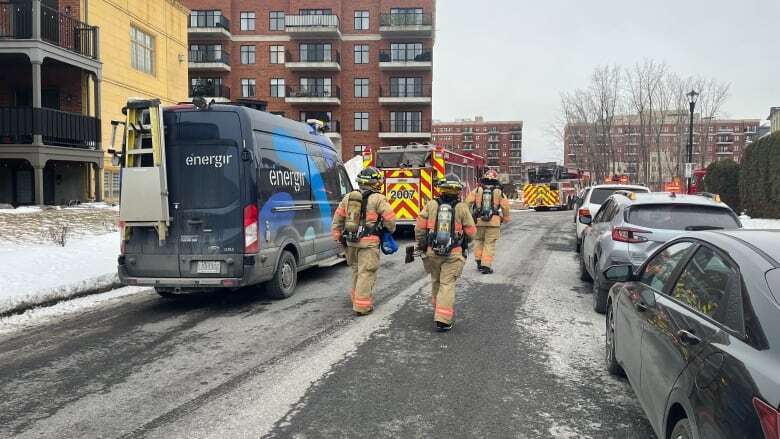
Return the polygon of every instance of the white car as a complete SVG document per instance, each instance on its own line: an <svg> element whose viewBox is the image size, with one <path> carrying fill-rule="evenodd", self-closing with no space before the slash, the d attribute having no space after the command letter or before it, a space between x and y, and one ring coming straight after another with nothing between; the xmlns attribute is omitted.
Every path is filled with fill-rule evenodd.
<svg viewBox="0 0 780 439"><path fill-rule="evenodd" d="M584 232L588 226L579 219L582 217L587 217L592 219L606 200L617 191L623 190L640 193L649 193L650 189L644 186L638 185L610 184L596 185L586 188L583 196L577 202L578 207L575 213L576 233L576 251L580 251Z"/></svg>

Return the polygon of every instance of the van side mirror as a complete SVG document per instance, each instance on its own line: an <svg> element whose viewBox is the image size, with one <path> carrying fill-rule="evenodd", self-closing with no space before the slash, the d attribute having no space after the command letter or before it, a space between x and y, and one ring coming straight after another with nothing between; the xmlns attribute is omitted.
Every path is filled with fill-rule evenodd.
<svg viewBox="0 0 780 439"><path fill-rule="evenodd" d="M616 265L610 267L604 271L604 275L607 280L614 282L628 282L634 280L633 266L629 265Z"/></svg>
<svg viewBox="0 0 780 439"><path fill-rule="evenodd" d="M579 219L580 223L585 224L583 225L588 225L592 224L592 217L588 216L580 216Z"/></svg>

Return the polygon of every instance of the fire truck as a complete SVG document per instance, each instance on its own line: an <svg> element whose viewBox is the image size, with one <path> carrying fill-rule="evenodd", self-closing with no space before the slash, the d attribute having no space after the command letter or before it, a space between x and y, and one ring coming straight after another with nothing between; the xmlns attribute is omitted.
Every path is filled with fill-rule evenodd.
<svg viewBox="0 0 780 439"><path fill-rule="evenodd" d="M486 161L483 157L469 153L456 153L431 144L413 144L399 146L382 146L375 149L367 148L363 153L363 167L373 166L385 173L385 194L395 213L397 224L401 226L414 226L420 210L426 203L437 195L433 187L434 178L438 178L450 173L458 175L464 183L464 193L475 188L486 166Z"/></svg>
<svg viewBox="0 0 780 439"><path fill-rule="evenodd" d="M572 207L572 200L583 185L583 175L575 170L560 166L532 168L528 170L528 182L523 188L523 201L525 206L535 210L558 209L568 209Z"/></svg>

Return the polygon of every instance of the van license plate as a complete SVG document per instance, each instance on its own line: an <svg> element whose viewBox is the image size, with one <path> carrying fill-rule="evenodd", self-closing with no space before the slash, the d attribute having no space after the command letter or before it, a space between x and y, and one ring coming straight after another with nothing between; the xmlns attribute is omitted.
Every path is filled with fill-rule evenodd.
<svg viewBox="0 0 780 439"><path fill-rule="evenodd" d="M198 261L197 272L200 274L218 274L221 272L221 268L220 261Z"/></svg>

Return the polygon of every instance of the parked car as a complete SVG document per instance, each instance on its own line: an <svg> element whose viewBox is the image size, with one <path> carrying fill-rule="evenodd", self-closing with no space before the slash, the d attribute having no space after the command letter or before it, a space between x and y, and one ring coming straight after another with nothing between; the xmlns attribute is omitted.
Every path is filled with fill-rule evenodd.
<svg viewBox="0 0 780 439"><path fill-rule="evenodd" d="M584 193L579 200L578 206L575 212L576 234L576 249L578 253L581 250L582 238L587 225L582 219L592 218L598 211L607 198L617 191L632 191L636 193L647 193L651 191L646 186L634 185L606 184L604 185L597 185L586 188Z"/></svg>
<svg viewBox="0 0 780 439"><path fill-rule="evenodd" d="M603 277L603 271L611 265L630 264L636 267L642 264L657 247L685 232L693 230L734 229L740 228L741 224L736 214L716 197L708 197L697 195L677 195L666 193L632 193L624 192L611 195L592 220L585 218L585 223L591 222L584 232L580 257L581 279L593 281L593 309L601 313L605 312L607 296L611 283Z"/></svg>
<svg viewBox="0 0 780 439"><path fill-rule="evenodd" d="M628 378L658 438L696 438L709 439L754 438L777 439L780 435L780 256L780 231L737 230L700 232L683 235L661 247L638 270L632 265L613 266L606 270L605 277L618 283L610 291L607 304L605 356L607 369L613 373L624 373Z"/></svg>
<svg viewBox="0 0 780 439"><path fill-rule="evenodd" d="M330 236L332 216L343 196L352 190L352 184L331 141L314 126L241 106L213 104L203 111L187 105L164 109L166 157L172 218L167 240L160 242L155 227L133 227L128 237L123 233L122 251L118 261L119 278L124 284L150 286L163 296L201 290L226 290L265 283L265 290L272 298L285 298L293 294L299 271L309 267L335 264L342 249Z"/></svg>

